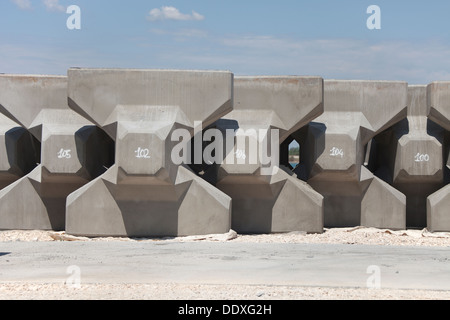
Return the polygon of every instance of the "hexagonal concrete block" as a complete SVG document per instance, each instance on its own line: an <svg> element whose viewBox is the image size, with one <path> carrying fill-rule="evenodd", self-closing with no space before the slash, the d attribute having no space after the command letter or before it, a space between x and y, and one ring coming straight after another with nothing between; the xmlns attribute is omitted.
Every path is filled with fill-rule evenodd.
<svg viewBox="0 0 450 320"><path fill-rule="evenodd" d="M445 133L444 129L427 118L429 111L428 104L429 100L427 86L408 86L408 117L374 139L375 149L369 162L376 175L383 179L405 195L407 200L407 227L416 228L425 228L427 223L426 204L426 198L444 186L444 177L445 167L443 156L443 145Z"/></svg>
<svg viewBox="0 0 450 320"><path fill-rule="evenodd" d="M233 109L233 75L229 72L214 71L83 69L69 69L69 104L71 108L104 129L115 141L116 162L107 172L68 197L66 232L79 235L96 236L129 236L140 237L163 236L179 236L214 233L224 233L230 230L231 199L213 186L202 180L174 157L173 149L187 150L199 121L205 128Z"/></svg>
<svg viewBox="0 0 450 320"><path fill-rule="evenodd" d="M235 77L235 109L212 127L224 135L225 147L223 160L206 169L206 178L233 199L232 228L241 233L270 233L300 231L315 233L323 233L323 197L305 183L299 180L286 168L279 166L279 146L294 133L323 112L323 79L318 77L295 77Z"/></svg>
<svg viewBox="0 0 450 320"><path fill-rule="evenodd" d="M324 80L324 114L316 119L305 128L292 135L300 144L301 148L300 157L303 163L294 171L297 175L309 183L313 188L324 196L324 221L325 227L341 227L358 226L364 223L367 227L381 225L376 221L397 221L396 216L389 220L382 217L391 210L384 205L369 206L372 192L384 188L383 192L390 197L396 198L396 192L386 184L381 184L374 181L374 176L364 168L366 151L368 145L372 138L406 117L407 113L407 82ZM395 228L400 224L396 223L390 226Z"/></svg>
<svg viewBox="0 0 450 320"><path fill-rule="evenodd" d="M65 211L66 197L72 192L105 171L107 166L111 165L112 161L109 154L102 154L107 148L104 144L113 142L105 140L105 134L97 130L94 125L68 108L67 99L67 77L48 76L0 75L0 110L4 115L20 124L34 135L41 150L33 150L40 155L39 165L31 172L0 192L0 229L38 229L65 230Z"/></svg>

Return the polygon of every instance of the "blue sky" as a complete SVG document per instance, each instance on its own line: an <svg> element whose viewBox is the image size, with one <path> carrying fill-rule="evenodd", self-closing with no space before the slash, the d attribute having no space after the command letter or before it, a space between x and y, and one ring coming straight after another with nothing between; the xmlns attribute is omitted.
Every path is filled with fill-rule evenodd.
<svg viewBox="0 0 450 320"><path fill-rule="evenodd" d="M254 0L192 0L155 1L147 0L1 0L0 5L0 73L65 74L69 67L158 68L231 70L237 75L314 75L336 79L400 80L415 84L426 84L435 80L450 80L450 1L360 0L282 0L276 1ZM69 30L66 26L67 15L66 7L77 4L81 10L81 30ZM366 11L371 4L381 7L381 30L369 30L365 24L370 15Z"/></svg>

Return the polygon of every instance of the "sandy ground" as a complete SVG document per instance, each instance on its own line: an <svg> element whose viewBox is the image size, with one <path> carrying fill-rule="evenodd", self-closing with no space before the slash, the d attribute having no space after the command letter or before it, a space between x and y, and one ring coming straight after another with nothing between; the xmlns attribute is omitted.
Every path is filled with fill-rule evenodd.
<svg viewBox="0 0 450 320"><path fill-rule="evenodd" d="M4 283L0 282L0 300L306 300L450 300L450 292L432 291L375 289L298 287L280 286L205 285L159 284L138 285L134 284L117 284L111 285L97 284L87 284L78 289L69 288L63 284L52 284ZM289 233L285 234L259 235L239 235L232 231L227 234L157 239L101 238L94 239L70 236L63 232L35 231L0 231L0 242L19 241L164 241L170 242L203 241L223 241L269 243L309 243L346 244L350 245L357 244L393 246L417 246L450 247L450 233L430 233L425 230L418 230L396 231L357 227L359 228L328 229L322 234Z"/></svg>
<svg viewBox="0 0 450 320"><path fill-rule="evenodd" d="M226 300L249 300L253 301L274 300L281 300L285 301L294 300L450 300L450 292L410 290L366 289L355 288L327 288L305 287L273 286L215 285L154 284L142 285L129 284L99 285L92 284L82 285L80 289L68 288L61 284L0 284L0 300L194 300Z"/></svg>
<svg viewBox="0 0 450 320"><path fill-rule="evenodd" d="M226 234L172 238L157 238L153 239L131 238L89 238L72 236L63 232L41 231L37 230L31 231L0 231L0 242L17 241L104 241L138 241L142 242L149 241L183 242L194 241L224 241L243 242L266 243L286 243L335 244L347 244L352 245L356 244L394 246L420 246L443 247L450 247L450 233L431 233L426 230L409 230L397 231L382 229L358 227L352 228L325 229L324 234L308 234L300 232L295 232L284 234L252 235L238 235L232 230Z"/></svg>

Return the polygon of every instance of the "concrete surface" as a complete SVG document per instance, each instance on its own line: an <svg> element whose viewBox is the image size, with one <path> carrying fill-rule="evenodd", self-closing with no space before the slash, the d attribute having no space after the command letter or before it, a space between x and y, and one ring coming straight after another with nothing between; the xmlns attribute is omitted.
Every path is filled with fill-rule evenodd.
<svg viewBox="0 0 450 320"><path fill-rule="evenodd" d="M120 283L137 284L167 283L190 284L212 284L273 285L367 288L379 274L380 288L405 289L450 290L450 271L448 267L450 253L447 248L437 248L331 245L229 243L171 243L157 242L153 243L105 242L84 243L78 242L71 243L65 242L35 243L11 242L0 244L0 283L16 282L33 283L66 283L74 269L69 267L75 266L79 272L81 286L91 284L116 284Z"/></svg>
<svg viewBox="0 0 450 320"><path fill-rule="evenodd" d="M428 119L427 86L409 86L408 93L408 117L375 138L372 144L371 156L369 162L369 167L375 174L401 192L406 195L407 202L406 225L410 228L427 228L427 211L426 207L427 197L444 186L445 165L443 160L445 132L443 128Z"/></svg>
<svg viewBox="0 0 450 320"><path fill-rule="evenodd" d="M364 166L366 147L373 137L406 117L407 113L407 82L324 80L324 114L302 129L292 135L301 145L300 155L301 163L294 172L324 196L324 227L349 227L363 225L369 227L396 229L404 229L406 221L406 198L383 181L374 177ZM383 194L383 202L377 201L375 194Z"/></svg>
<svg viewBox="0 0 450 320"><path fill-rule="evenodd" d="M231 137L231 148L225 148L223 153L225 159L220 163L201 169L206 172L203 177L232 198L232 228L240 233L263 233L301 231L316 233L323 233L323 198L308 185L298 179L286 168L280 165L279 145L293 133L323 113L323 79L319 77L258 77L235 77L234 88L235 105L233 111L214 124L212 128L218 129L226 136L228 129L235 135ZM271 162L266 164L261 155L265 153L264 147Z"/></svg>
<svg viewBox="0 0 450 320"><path fill-rule="evenodd" d="M433 82L427 86L428 98L429 119L443 127L446 131L443 140L443 163L447 165L444 171L444 181L446 184L450 183L450 98L450 82ZM450 214L448 209L450 201L450 189L448 185L429 196L427 200L427 224L429 229L433 231L450 231Z"/></svg>
<svg viewBox="0 0 450 320"><path fill-rule="evenodd" d="M65 230L65 210L66 196L100 174L104 171L104 166L111 165L111 158L107 136L91 123L68 108L67 99L67 76L0 75L0 112L31 132L40 144L38 166L30 173L0 191L0 229L22 229Z"/></svg>
<svg viewBox="0 0 450 320"><path fill-rule="evenodd" d="M69 81L69 104L71 108L104 129L116 143L116 163L104 174L68 197L66 230L71 234L90 236L179 236L195 234L226 233L230 228L231 199L226 195L196 176L187 166L174 163L172 159L172 149L179 144L186 146L191 142L197 120L207 126L233 109L233 73L227 72L164 70L98 69L70 69L68 73ZM172 141L172 135L178 128L187 131L189 141Z"/></svg>
<svg viewBox="0 0 450 320"><path fill-rule="evenodd" d="M40 161L40 150L39 143L27 130L23 128L17 123L8 118L2 114L0 114L0 190L21 178L33 170ZM0 110L2 107L0 104Z"/></svg>

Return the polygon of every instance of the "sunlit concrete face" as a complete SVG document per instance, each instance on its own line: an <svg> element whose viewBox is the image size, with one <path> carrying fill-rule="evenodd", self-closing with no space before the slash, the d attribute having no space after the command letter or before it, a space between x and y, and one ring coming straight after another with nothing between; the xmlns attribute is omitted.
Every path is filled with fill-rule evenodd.
<svg viewBox="0 0 450 320"><path fill-rule="evenodd" d="M427 115L428 111L427 102L427 86L409 86L408 97L408 132L403 131L399 126L397 136L401 136L398 142L396 159L394 169L394 175L393 180L394 184L411 181L422 182L432 181L439 182L443 181L443 148L442 144L443 140L443 130L433 123L429 122Z"/></svg>
<svg viewBox="0 0 450 320"><path fill-rule="evenodd" d="M172 150L177 145L187 146L191 141L173 139L173 133L178 129L186 131L191 139L197 122L207 126L233 110L233 74L229 72L158 70L69 69L69 104L71 108L104 129L116 143L116 163L106 173L69 196L67 206L67 230L74 234L94 236L171 236L228 232L230 228L231 198L200 178L185 165L175 162L172 156Z"/></svg>
<svg viewBox="0 0 450 320"><path fill-rule="evenodd" d="M373 137L406 117L407 97L407 84L403 82L324 80L324 114L315 120L304 129L297 132L293 135L301 146L301 158L305 159L303 165L296 169L299 176L303 177L313 188L324 196L325 227L343 227L364 225L368 226L400 229L405 226L405 201L404 196L372 175L364 166L367 145ZM378 204L373 201L374 195L384 193L386 197L390 197L392 201L387 201L394 206L388 209Z"/></svg>

